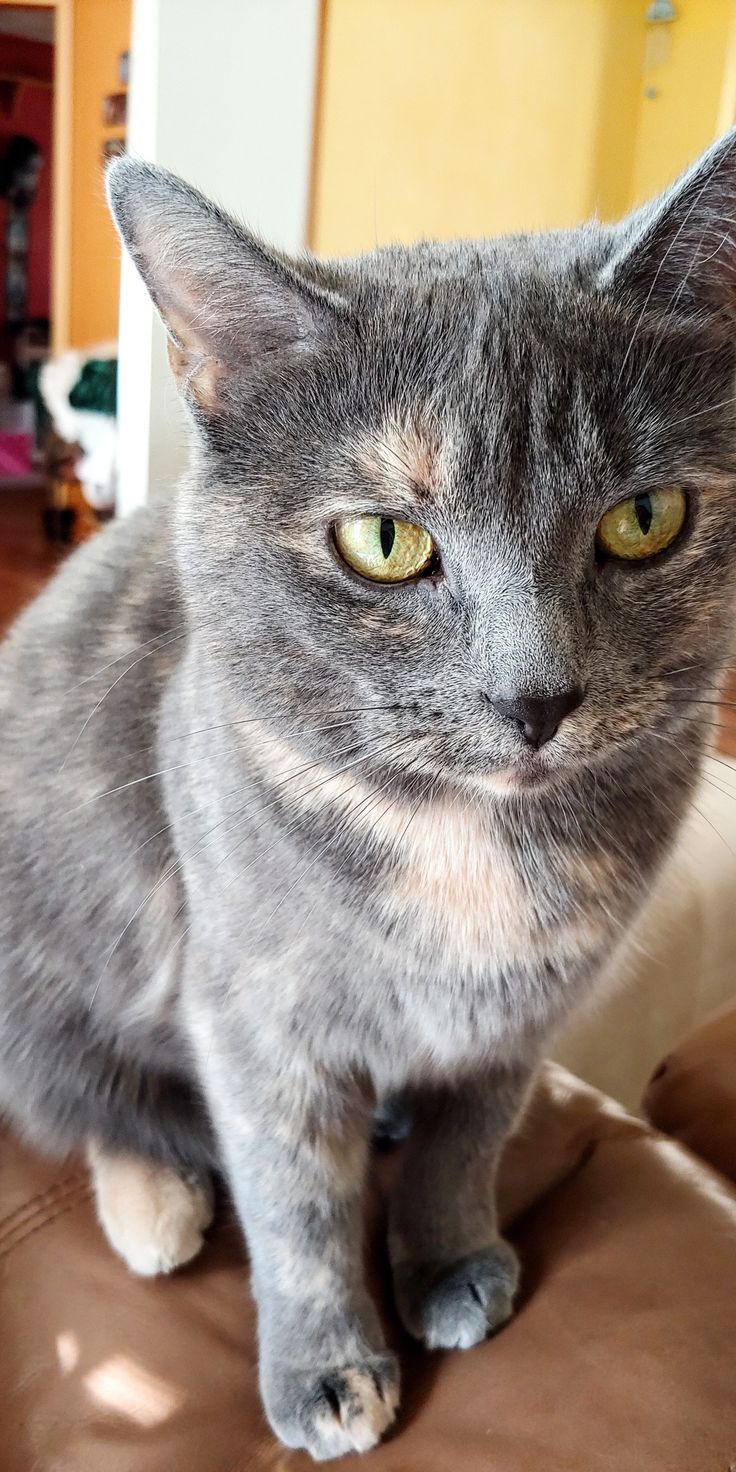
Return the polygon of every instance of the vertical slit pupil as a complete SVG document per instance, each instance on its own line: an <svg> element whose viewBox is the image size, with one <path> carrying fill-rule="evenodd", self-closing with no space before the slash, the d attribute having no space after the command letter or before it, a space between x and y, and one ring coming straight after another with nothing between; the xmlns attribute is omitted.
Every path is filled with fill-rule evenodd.
<svg viewBox="0 0 736 1472"><path fill-rule="evenodd" d="M392 551L396 534L395 521L391 518L381 518L380 527L380 543L384 557L387 561Z"/></svg>
<svg viewBox="0 0 736 1472"><path fill-rule="evenodd" d="M647 494L636 495L634 502L634 509L641 532L646 536L649 532L651 527L653 516L653 511L651 497Z"/></svg>

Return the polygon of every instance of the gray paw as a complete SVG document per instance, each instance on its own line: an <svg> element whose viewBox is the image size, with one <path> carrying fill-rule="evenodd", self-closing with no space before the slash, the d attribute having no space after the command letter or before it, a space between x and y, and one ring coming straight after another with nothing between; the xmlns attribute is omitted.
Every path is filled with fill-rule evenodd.
<svg viewBox="0 0 736 1472"><path fill-rule="evenodd" d="M395 1281L397 1302L404 1324L411 1334L432 1349L471 1348L500 1327L512 1316L514 1295L518 1286L519 1264L513 1249L499 1238L491 1247L449 1264L431 1263L402 1265L396 1270Z"/></svg>
<svg viewBox="0 0 736 1472"><path fill-rule="evenodd" d="M273 1429L287 1446L306 1449L317 1462L339 1457L351 1452L364 1452L373 1447L394 1420L399 1398L399 1368L393 1355L372 1355L353 1364L302 1369L279 1364L264 1370L262 1384L264 1403Z"/></svg>

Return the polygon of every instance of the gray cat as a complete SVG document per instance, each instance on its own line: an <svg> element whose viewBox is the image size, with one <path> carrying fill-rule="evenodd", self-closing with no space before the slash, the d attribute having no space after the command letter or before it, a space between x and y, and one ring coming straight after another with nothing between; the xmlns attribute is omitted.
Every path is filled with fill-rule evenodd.
<svg viewBox="0 0 736 1472"><path fill-rule="evenodd" d="M247 1237L259 1310L262 1398L276 1433L320 1459L371 1447L395 1418L399 1376L362 1278L361 1202L374 1110L401 1094L414 1121L390 1209L389 1243L398 1309L408 1330L432 1348L471 1347L509 1319L519 1276L515 1254L496 1231L495 1164L550 1033L601 975L651 889L691 798L733 619L736 552L735 275L736 135L729 135L659 201L623 223L531 238L382 249L353 261L290 260L266 248L179 180L133 159L112 166L108 190L119 229L169 330L171 363L192 422L191 470L173 498L159 500L78 552L15 627L2 651L0 1108L45 1149L87 1148L106 1235L137 1272L167 1271L195 1254L211 1215L209 1172L224 1171Z"/></svg>

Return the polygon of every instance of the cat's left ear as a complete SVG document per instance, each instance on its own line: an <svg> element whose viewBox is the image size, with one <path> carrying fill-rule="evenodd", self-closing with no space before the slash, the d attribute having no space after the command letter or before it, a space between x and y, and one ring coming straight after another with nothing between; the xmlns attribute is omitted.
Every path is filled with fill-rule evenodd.
<svg viewBox="0 0 736 1472"><path fill-rule="evenodd" d="M108 200L117 228L168 331L170 362L180 390L193 408L205 414L217 412L224 379L231 373L255 370L259 363L274 356L305 353L333 332L346 307L337 295L299 273L299 267L265 247L234 220L177 177L144 162L124 157L110 166L107 176Z"/></svg>
<svg viewBox="0 0 736 1472"><path fill-rule="evenodd" d="M614 231L612 253L598 278L602 287L629 300L638 309L708 318L736 319L736 129L732 130L714 145L662 195L627 218Z"/></svg>

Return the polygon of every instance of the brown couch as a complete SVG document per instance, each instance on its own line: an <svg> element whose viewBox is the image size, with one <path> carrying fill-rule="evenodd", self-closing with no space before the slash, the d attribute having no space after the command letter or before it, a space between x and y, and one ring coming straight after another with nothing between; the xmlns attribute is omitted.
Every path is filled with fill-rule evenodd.
<svg viewBox="0 0 736 1472"><path fill-rule="evenodd" d="M644 1098L644 1112L657 1128L673 1136L731 1180L736 1182L736 1007L731 1004L707 1019L686 1038L656 1069Z"/></svg>
<svg viewBox="0 0 736 1472"><path fill-rule="evenodd" d="M378 1249L373 1255L390 1334L401 1347L404 1370L403 1406L397 1432L362 1464L372 1472L728 1472L736 1470L736 1188L703 1157L733 1173L736 1135L736 1012L672 1054L646 1096L651 1116L699 1153L655 1131L558 1067L547 1067L526 1120L506 1152L501 1188L504 1219L525 1263L518 1316L495 1340L464 1354L430 1355L405 1341L391 1311ZM109 1251L96 1225L84 1168L45 1164L6 1135L0 1142L0 1472L300 1472L312 1465L304 1455L282 1450L263 1421L257 1397L254 1322L239 1234L224 1204L203 1257L169 1280L134 1280ZM377 1166L370 1212L378 1232L387 1171L400 1169L400 1157Z"/></svg>

